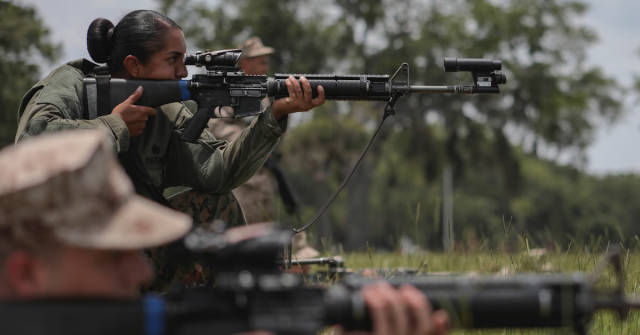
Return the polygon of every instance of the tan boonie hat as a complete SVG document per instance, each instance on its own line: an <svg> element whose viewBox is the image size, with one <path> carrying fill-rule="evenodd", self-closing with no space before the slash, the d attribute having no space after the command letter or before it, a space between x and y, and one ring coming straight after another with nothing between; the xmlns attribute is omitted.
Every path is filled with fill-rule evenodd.
<svg viewBox="0 0 640 335"><path fill-rule="evenodd" d="M251 37L242 44L239 48L242 49L242 57L249 58L272 54L274 53L274 49L270 47L264 46L260 38L256 37Z"/></svg>
<svg viewBox="0 0 640 335"><path fill-rule="evenodd" d="M105 133L100 130L73 130L34 138L0 151L0 227L7 229L18 238L29 240L29 232L46 232L61 243L73 246L103 249L135 249L157 246L181 237L190 229L191 221L186 215L167 208L136 195L130 180L118 163Z"/></svg>
<svg viewBox="0 0 640 335"><path fill-rule="evenodd" d="M294 235L292 241L292 258L298 260L312 258L319 256L319 252L307 244L306 232L301 232Z"/></svg>

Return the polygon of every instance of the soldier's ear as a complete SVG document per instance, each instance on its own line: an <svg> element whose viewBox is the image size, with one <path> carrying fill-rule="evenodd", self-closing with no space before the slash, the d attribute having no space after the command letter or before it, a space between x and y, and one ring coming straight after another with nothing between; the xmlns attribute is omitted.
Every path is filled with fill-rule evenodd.
<svg viewBox="0 0 640 335"><path fill-rule="evenodd" d="M123 61L123 65L129 76L135 78L139 78L142 70L143 66L139 59L137 57L132 55L127 55Z"/></svg>
<svg viewBox="0 0 640 335"><path fill-rule="evenodd" d="M27 298L37 296L42 290L42 262L34 255L25 251L15 251L8 256L4 266L5 278L7 282L7 287L11 294L18 298Z"/></svg>

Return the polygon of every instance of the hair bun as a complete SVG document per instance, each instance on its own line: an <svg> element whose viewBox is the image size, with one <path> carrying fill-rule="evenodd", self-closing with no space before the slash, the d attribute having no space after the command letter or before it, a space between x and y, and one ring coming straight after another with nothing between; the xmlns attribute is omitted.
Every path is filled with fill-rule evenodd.
<svg viewBox="0 0 640 335"><path fill-rule="evenodd" d="M108 29L106 37L109 44L112 46L114 41L114 37L113 36L115 27L113 25L112 27Z"/></svg>
<svg viewBox="0 0 640 335"><path fill-rule="evenodd" d="M94 61L98 63L103 63L107 62L108 57L110 54L114 43L113 42L114 26L112 22L104 18L96 18L90 25L87 32L87 46L89 54Z"/></svg>

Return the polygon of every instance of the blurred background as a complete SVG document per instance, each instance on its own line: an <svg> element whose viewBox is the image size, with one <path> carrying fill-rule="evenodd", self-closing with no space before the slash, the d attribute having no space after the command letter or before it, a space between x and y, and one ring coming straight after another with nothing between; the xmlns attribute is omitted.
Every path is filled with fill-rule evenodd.
<svg viewBox="0 0 640 335"><path fill-rule="evenodd" d="M311 232L311 239L322 248L361 250L366 246L386 250L509 250L521 245L563 250L575 245L602 247L618 242L631 249L640 246L640 225L635 221L640 212L640 152L635 149L640 140L640 115L636 106L640 87L640 43L637 39L639 2L630 0L391 0L281 0L276 2L237 0L232 2L183 0L101 1L0 0L0 77L0 147L13 143L18 103L27 89L56 66L73 59L86 57L86 30L93 18L104 17L115 23L132 9L154 9L166 14L183 27L189 51L235 47L253 35L277 50L270 60L273 73L359 73L392 74L403 61L410 65L413 84L439 85L471 82L468 74L443 73L442 60L446 56L500 58L509 81L498 96L413 95L400 100L397 114L386 121L382 131L353 180ZM279 210L281 223L297 227L311 218L348 174L381 117L384 104L367 102L329 103L309 113L294 117L279 149L280 164L302 209L300 220Z"/></svg>

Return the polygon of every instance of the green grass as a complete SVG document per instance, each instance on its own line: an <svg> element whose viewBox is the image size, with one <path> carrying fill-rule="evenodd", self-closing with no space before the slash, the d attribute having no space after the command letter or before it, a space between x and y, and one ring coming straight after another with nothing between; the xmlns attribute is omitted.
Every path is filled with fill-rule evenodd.
<svg viewBox="0 0 640 335"><path fill-rule="evenodd" d="M501 273L505 274L534 272L538 273L551 272L555 273L586 272L592 271L598 261L602 259L603 253L587 252L580 250L546 253L540 256L530 256L528 252L512 253L494 253L490 251L472 252L458 252L447 254L430 252L410 255L405 255L398 253L376 253L372 249L364 252L344 254L346 266L355 271L367 268L382 269L409 268L418 269L421 273L443 272L489 274ZM640 334L640 311L631 312L627 321L619 321L617 316L609 312L603 311L596 313L593 322L590 327L589 334ZM635 294L640 295L640 253L623 252L623 261L626 274L625 279L625 291L629 294ZM502 330L480 331L455 330L452 334L571 334L567 329L559 330L541 329L543 330ZM612 281L613 276L612 271L607 271L603 280L605 284Z"/></svg>

